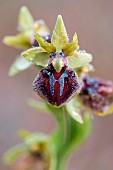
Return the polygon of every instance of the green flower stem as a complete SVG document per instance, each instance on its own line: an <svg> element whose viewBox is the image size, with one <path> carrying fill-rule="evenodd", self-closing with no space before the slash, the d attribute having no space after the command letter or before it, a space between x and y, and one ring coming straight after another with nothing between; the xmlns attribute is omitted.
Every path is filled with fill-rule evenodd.
<svg viewBox="0 0 113 170"><path fill-rule="evenodd" d="M67 116L65 112L64 107L63 107L59 109L56 109L57 114L54 114L57 121L58 127L57 131L53 134L53 138L56 149L57 160L56 169L54 170L63 170L65 168L66 156L63 151L63 146L65 149L64 145L65 146L67 142L66 142L68 139L68 129Z"/></svg>
<svg viewBox="0 0 113 170"><path fill-rule="evenodd" d="M56 119L58 124L58 128L56 132L53 135L53 141L55 145L56 153L57 157L57 161L56 170L64 170L69 158L70 154L78 148L80 144L81 144L86 140L90 133L92 125L91 117L89 114L85 114L84 117L84 123L82 124L77 123L70 115L66 113L65 107L59 108L54 108L50 106L49 105L49 109L52 110L54 115Z"/></svg>

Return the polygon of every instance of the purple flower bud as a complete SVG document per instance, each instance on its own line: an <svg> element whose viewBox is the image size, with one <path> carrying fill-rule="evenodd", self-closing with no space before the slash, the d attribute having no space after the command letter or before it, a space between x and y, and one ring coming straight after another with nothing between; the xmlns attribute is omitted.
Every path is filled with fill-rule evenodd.
<svg viewBox="0 0 113 170"><path fill-rule="evenodd" d="M94 110L98 112L105 112L107 108L108 109L113 103L113 82L111 81L105 81L100 79L85 77L83 80L83 85L82 90L80 94L80 96L84 104L88 106Z"/></svg>

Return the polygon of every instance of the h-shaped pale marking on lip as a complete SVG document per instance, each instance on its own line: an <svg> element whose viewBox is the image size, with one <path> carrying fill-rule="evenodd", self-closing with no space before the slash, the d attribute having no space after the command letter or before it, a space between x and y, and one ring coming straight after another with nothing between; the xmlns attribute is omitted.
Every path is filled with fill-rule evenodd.
<svg viewBox="0 0 113 170"><path fill-rule="evenodd" d="M52 73L52 75L50 75L49 80L50 86L50 90L53 97L54 93L54 86L56 82L59 82L60 86L60 96L62 96L64 88L64 78L68 77L68 75L65 71L57 81Z"/></svg>

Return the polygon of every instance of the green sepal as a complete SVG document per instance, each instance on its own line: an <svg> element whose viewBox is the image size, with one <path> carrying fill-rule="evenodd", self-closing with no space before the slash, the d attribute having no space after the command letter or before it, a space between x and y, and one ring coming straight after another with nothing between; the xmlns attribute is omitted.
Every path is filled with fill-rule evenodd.
<svg viewBox="0 0 113 170"><path fill-rule="evenodd" d="M67 55L71 55L75 52L74 51L79 49L78 40L76 32L73 37L73 39L71 43L67 44L64 46L63 46L62 50L65 54L65 55L69 56Z"/></svg>
<svg viewBox="0 0 113 170"><path fill-rule="evenodd" d="M57 52L62 51L62 47L67 44L69 40L65 26L61 15L58 15L55 27L53 31L52 38L51 43L52 41L52 43L56 48L56 50Z"/></svg>
<svg viewBox="0 0 113 170"><path fill-rule="evenodd" d="M54 46L50 43L49 43L42 38L38 33L37 35L36 33L35 38L39 44L41 48L42 47L46 52L50 53L54 53L56 50Z"/></svg>
<svg viewBox="0 0 113 170"><path fill-rule="evenodd" d="M17 48L26 49L30 48L31 46L30 41L30 37L28 35L22 34L18 34L15 36L5 36L3 40L3 42L7 45L12 46Z"/></svg>
<svg viewBox="0 0 113 170"><path fill-rule="evenodd" d="M68 61L68 67L72 69L73 69L84 66L91 62L93 58L91 54L87 53L84 51L74 51L74 54L71 56L69 56L67 57Z"/></svg>
<svg viewBox="0 0 113 170"><path fill-rule="evenodd" d="M75 98L71 99L65 106L68 114L70 114L71 117L76 121L81 124L83 123L83 119L81 115L81 109L80 111L81 107L80 102L77 97L76 101Z"/></svg>
<svg viewBox="0 0 113 170"><path fill-rule="evenodd" d="M19 13L18 21L19 29L23 32L30 30L33 30L34 28L34 20L30 12L26 6L22 6Z"/></svg>
<svg viewBox="0 0 113 170"><path fill-rule="evenodd" d="M17 145L9 149L4 155L3 160L6 165L10 165L14 163L21 154L29 151L29 147L27 145L23 144L18 144L20 145Z"/></svg>
<svg viewBox="0 0 113 170"><path fill-rule="evenodd" d="M40 47L33 47L35 48L31 48L20 54L25 58L25 59L37 65L46 66L50 57L49 56L49 55L45 50Z"/></svg>
<svg viewBox="0 0 113 170"><path fill-rule="evenodd" d="M20 55L14 62L11 66L8 74L10 75L8 76L14 76L20 72L29 68L30 66L31 68L32 63L28 61L25 59Z"/></svg>

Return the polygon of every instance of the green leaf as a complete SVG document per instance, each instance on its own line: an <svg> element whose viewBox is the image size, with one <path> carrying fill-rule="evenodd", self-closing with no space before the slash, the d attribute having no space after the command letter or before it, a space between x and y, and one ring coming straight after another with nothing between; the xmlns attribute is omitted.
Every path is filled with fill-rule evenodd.
<svg viewBox="0 0 113 170"><path fill-rule="evenodd" d="M3 42L7 45L12 46L17 48L26 49L30 48L31 46L30 41L30 37L26 35L22 34L18 34L15 36L6 36L3 40Z"/></svg>
<svg viewBox="0 0 113 170"><path fill-rule="evenodd" d="M51 43L49 43L42 38L38 33L37 35L36 33L35 38L39 44L41 48L42 47L46 52L50 53L54 53L56 49L55 48Z"/></svg>
<svg viewBox="0 0 113 170"><path fill-rule="evenodd" d="M52 36L52 40L51 40L53 45L57 48L56 49L57 52L62 51L62 47L67 44L69 40L65 26L61 15L58 15L56 23Z"/></svg>
<svg viewBox="0 0 113 170"><path fill-rule="evenodd" d="M72 120L71 125L71 134L70 139L67 145L67 151L68 149L70 150L69 153L73 152L73 150L78 148L83 142L86 142L84 141L88 138L92 128L92 119L90 113L84 113L83 120L83 124L76 123L74 120Z"/></svg>
<svg viewBox="0 0 113 170"><path fill-rule="evenodd" d="M8 76L14 76L20 72L29 68L32 64L32 63L28 61L21 56L19 56L14 62L11 66L8 74L10 75Z"/></svg>
<svg viewBox="0 0 113 170"><path fill-rule="evenodd" d="M92 56L91 54L87 53L84 51L75 51L73 55L72 56L68 56L68 64L69 68L73 69L84 66L91 62L93 57Z"/></svg>
<svg viewBox="0 0 113 170"><path fill-rule="evenodd" d="M66 54L64 55L68 55L66 56L71 55L75 52L74 51L79 49L78 40L76 32L73 37L72 43L66 44L65 47L64 45L62 51Z"/></svg>
<svg viewBox="0 0 113 170"><path fill-rule="evenodd" d="M44 50L40 47L33 47L35 48L31 48L21 54L25 59L37 65L46 66L50 57L50 55Z"/></svg>
<svg viewBox="0 0 113 170"><path fill-rule="evenodd" d="M18 21L19 27L22 32L29 30L33 30L34 28L34 22L33 18L31 14L26 6L22 6L19 13Z"/></svg>
<svg viewBox="0 0 113 170"><path fill-rule="evenodd" d="M13 164L20 155L25 152L29 151L29 147L23 144L18 144L20 145L17 145L7 151L4 156L3 159L5 163L5 164L9 165Z"/></svg>
<svg viewBox="0 0 113 170"><path fill-rule="evenodd" d="M33 99L29 100L28 104L32 107L42 112L49 113L50 113L49 109L46 103L44 102L37 101Z"/></svg>
<svg viewBox="0 0 113 170"><path fill-rule="evenodd" d="M82 124L83 122L83 120L80 112L81 110L80 111L81 106L79 100L74 101L76 100L74 99L76 98L72 99L67 103L65 107L66 107L67 113L70 114L71 117L78 122Z"/></svg>

